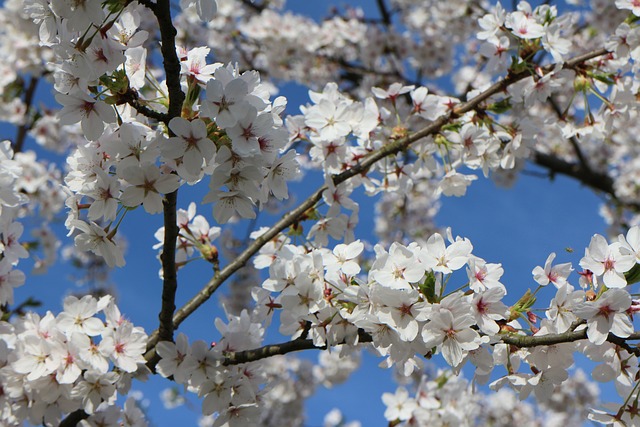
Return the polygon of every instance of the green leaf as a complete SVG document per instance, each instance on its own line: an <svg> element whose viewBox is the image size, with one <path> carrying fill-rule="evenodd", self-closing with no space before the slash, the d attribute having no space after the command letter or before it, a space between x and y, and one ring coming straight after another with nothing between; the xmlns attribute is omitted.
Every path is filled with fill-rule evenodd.
<svg viewBox="0 0 640 427"><path fill-rule="evenodd" d="M505 113L506 112L512 108L512 106L510 102L510 97L509 97L492 104L489 104L486 109L489 111L499 114Z"/></svg>
<svg viewBox="0 0 640 427"><path fill-rule="evenodd" d="M424 279L423 283L418 286L419 290L426 298L429 303L436 303L440 301L436 294L435 290L436 280L435 276L433 272L428 272L425 279Z"/></svg>
<svg viewBox="0 0 640 427"><path fill-rule="evenodd" d="M637 263L632 267L633 268L625 273L625 278L626 280L628 285L629 285L640 282L640 264Z"/></svg>

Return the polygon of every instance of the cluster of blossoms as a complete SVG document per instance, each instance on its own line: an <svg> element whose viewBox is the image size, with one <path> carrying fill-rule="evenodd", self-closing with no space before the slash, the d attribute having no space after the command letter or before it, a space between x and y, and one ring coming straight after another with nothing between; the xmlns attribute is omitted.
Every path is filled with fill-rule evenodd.
<svg viewBox="0 0 640 427"><path fill-rule="evenodd" d="M635 398L636 354L631 350L608 340L608 336L626 338L635 332L631 319L640 306L630 295L627 286L637 280L640 227L632 227L628 234L609 244L600 234L594 236L580 263L584 269L580 279L581 290L577 290L567 281L572 269L569 263L553 265L555 254L550 255L544 265L535 268L532 274L539 287L534 294L528 293L509 309L502 301L507 289L500 281L503 271L500 264L492 264L472 254L472 246L469 240L434 234L423 244L413 243L406 246L394 243L388 251L378 245L366 279L360 275L361 269L358 259L362 254L364 246L360 241L338 245L333 249L311 249L281 241L264 247L256 261L256 267L265 267L270 259L269 278L254 293L257 305L252 314L253 321L268 323L277 309L281 320L280 332L293 338L310 338L317 347L344 344L341 351L368 341L376 353L386 357L384 366L396 366L407 376L424 367L422 355L432 356L441 353L445 361L458 372L468 361L475 366L475 380L481 383L487 382L496 367L503 366L508 374L491 384L495 389L509 384L523 400L533 392L541 403L547 402L568 377L568 370L574 363L572 353L579 351L600 364L594 379L603 382L614 381L621 396ZM514 351L513 346L524 348L527 329L534 339L561 333L582 333L577 342L566 342ZM550 284L558 289L542 320L531 311L539 290ZM446 288L454 272L466 269L467 285L448 294ZM527 364L533 373L522 372L518 367ZM390 421L410 419L396 414ZM601 420L597 412L592 412L592 420ZM634 416L630 409L625 416Z"/></svg>
<svg viewBox="0 0 640 427"><path fill-rule="evenodd" d="M121 266L125 263L122 251L114 238L121 219L118 207L133 208L141 205L150 214L162 212L162 196L176 190L184 183L195 184L208 175L210 189L203 202L214 202L214 218L224 224L235 214L248 219L255 217L254 206L266 203L271 195L281 200L288 197L286 182L297 174L297 164L293 150L278 157L287 140L280 115L287 103L280 97L272 105L257 72L240 73L236 67L207 63L208 48L200 47L185 51L179 50L182 80L187 94L189 115L171 119L165 127L146 119L123 100L135 97L137 107L148 104L158 108L161 115L168 104L167 91L145 68L146 49L142 46L149 34L140 28L140 4L133 3L118 12L108 24L103 23L114 15L113 11L107 15L97 3L74 9L62 5L41 3L30 9L30 16L40 22L41 43L51 46L56 53L56 67L53 71L57 100L63 107L58 116L62 125L80 124L81 131L88 141L80 142L68 161L68 173L64 181L73 194L66 200L70 210L66 225L75 236L76 248L103 256L108 266ZM138 93L149 93L149 103L139 97ZM80 214L87 209L86 219Z"/></svg>
<svg viewBox="0 0 640 427"><path fill-rule="evenodd" d="M395 393L385 393L382 398L386 407L385 416L391 422L398 420L410 426L429 425L443 425L452 424L464 426L487 425L508 427L515 425L532 427L542 425L554 426L579 425L583 420L589 406L597 404L598 388L588 381L584 372L577 370L553 396L553 400L539 404L539 408L545 408L545 413L539 413L533 405L522 401L513 393L503 389L491 395L484 395L478 392L465 380L446 371L439 371L431 375L422 375L415 389L415 396L411 397L408 390L403 386L398 388Z"/></svg>
<svg viewBox="0 0 640 427"><path fill-rule="evenodd" d="M19 127L17 141L0 143L0 306L14 304L13 289L26 281L17 263L28 256L20 218L35 213L51 219L67 201L67 227L78 251L103 259L108 267L125 266L124 242L117 232L128 211L141 206L150 215L171 209L168 197L182 186L206 182L209 190L201 202L213 204L213 217L219 226L238 218L256 218L256 210L289 198L288 182L299 175L299 163L322 172L324 214L314 206L289 223L293 237L301 236L302 222L312 222L303 245L280 233L260 246L253 267L269 271L261 287L249 289L259 276L249 267L235 278L245 282L237 301L228 304L227 320L215 321L221 337L215 344L190 340L182 334L156 345L157 371L203 399L204 426L302 424L304 401L317 385L341 384L359 364L360 347L367 347L404 376L420 376L413 398L405 388L383 396L387 420L395 425L468 424L482 412L488 424L535 423L532 408L517 406L508 386L522 399L534 394L540 404L558 415L544 421L553 426L576 421L560 407L599 405L584 379L568 379L577 351L597 364L591 376L598 382L613 382L625 405L590 410L589 419L606 424L637 424L639 350L626 342L638 338L633 321L640 307L630 287L640 280L640 230L636 225L612 242L595 234L580 263L579 289L569 283L572 264L554 264L555 253L531 272L539 287L508 307L502 266L477 257L469 240L434 231L439 196L463 196L476 177L469 169L510 182L527 159L578 178L632 206L640 197L640 149L632 142L638 131L639 8L634 0L594 1L591 14L520 2L514 12L473 1L394 0L390 11L381 0L381 20L372 20L354 8L318 23L282 10L283 1L181 0L176 47L161 2L18 0L5 2L0 19L0 49L11 57L0 68L0 118ZM65 415L81 409L87 417L82 425L144 425L142 413L131 397L120 410L115 399L128 394L133 377L145 374L147 333L122 318L111 297L66 297L62 314L28 314L0 324L0 423L57 425ZM217 245L227 245L227 259L251 257L192 205L177 212L176 267L181 267L198 255L214 265L214 282L221 272ZM272 354L262 341L274 317L293 346L328 347L316 367L288 357L259 360ZM376 228L384 244L376 244L369 264L363 261L366 244L354 236L360 209L353 193L362 187L367 196L380 196ZM440 355L456 374L469 362L475 367L474 381L500 391L485 401L471 393L467 382L444 373L423 379L424 359ZM278 79L308 83L314 88L300 114L283 119L286 98L270 99ZM27 133L41 146L61 153L71 147L65 176L21 148ZM41 271L55 260L58 243L45 225L31 232L45 251L35 268ZM454 76L455 96L421 78L448 75L460 50L463 42L469 58ZM32 98L39 78L51 82L60 112L34 106ZM541 317L533 312L538 294L551 283L556 292ZM638 214L619 209L608 218L612 224L638 224ZM576 50L603 48L599 53L572 63ZM167 250L163 227L155 249ZM154 63L160 55L166 64L165 75ZM452 291L454 273L465 284ZM272 230L251 233L256 242ZM329 238L343 242L328 250ZM158 21L163 45L156 44Z"/></svg>
<svg viewBox="0 0 640 427"><path fill-rule="evenodd" d="M187 210L179 209L177 212L177 223L179 227L179 233L176 244L176 263L183 264L193 255L196 250L200 253L202 257L210 261L217 261L217 248L211 243L220 236L221 229L218 227L211 227L205 217L201 215L196 215L196 203L191 203ZM163 244L164 232L164 226L155 233L156 239L160 242L153 247L155 250L161 248Z"/></svg>
<svg viewBox="0 0 640 427"><path fill-rule="evenodd" d="M14 153L9 141L2 141L0 147L0 305L13 304L14 300L13 289L24 284L25 274L16 268L20 260L31 256L35 257L34 273L45 271L57 258L56 251L59 243L47 225L31 230L33 240L29 243L34 247L39 245L42 249L43 257L37 257L35 253L27 251L23 236L24 228L19 219L36 213L43 218L50 218L62 208L65 195L58 185L60 176L54 167L48 168L36 161L34 152Z"/></svg>
<svg viewBox="0 0 640 427"><path fill-rule="evenodd" d="M147 336L144 331L124 318L110 296L97 299L88 295L80 299L69 295L64 302L64 310L56 316L50 312L43 316L31 313L10 324L6 322L1 322L2 336L0 348L0 372L3 393L1 403L2 422L6 426L18 426L27 421L33 424L57 425L65 415L78 409L84 410L89 416L84 425L112 425L125 418L129 426L146 426L142 412L131 397L127 401L122 411L115 404L118 394L125 396L130 392L132 378L146 375L143 355L146 349ZM102 313L104 320L97 316Z"/></svg>

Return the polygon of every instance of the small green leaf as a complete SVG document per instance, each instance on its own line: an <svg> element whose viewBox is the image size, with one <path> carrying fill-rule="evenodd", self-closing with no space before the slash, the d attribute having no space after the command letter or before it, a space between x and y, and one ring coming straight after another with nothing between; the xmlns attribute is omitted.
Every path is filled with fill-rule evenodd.
<svg viewBox="0 0 640 427"><path fill-rule="evenodd" d="M418 286L419 290L426 298L429 303L435 303L440 302L438 298L435 291L436 280L435 276L433 272L428 272L425 279L424 279L423 283Z"/></svg>
<svg viewBox="0 0 640 427"><path fill-rule="evenodd" d="M510 97L509 97L492 104L488 105L486 109L489 111L499 114L505 113L505 112L509 111L512 107L511 103L510 102Z"/></svg>
<svg viewBox="0 0 640 427"><path fill-rule="evenodd" d="M625 278L626 280L628 285L629 285L640 282L640 264L636 264L632 267L633 268L625 273Z"/></svg>

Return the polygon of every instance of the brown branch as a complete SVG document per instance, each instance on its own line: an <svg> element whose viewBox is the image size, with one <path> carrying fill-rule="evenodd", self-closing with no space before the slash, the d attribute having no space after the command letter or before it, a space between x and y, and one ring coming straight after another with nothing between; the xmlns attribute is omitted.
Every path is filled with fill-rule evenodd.
<svg viewBox="0 0 640 427"><path fill-rule="evenodd" d="M595 171L592 169L585 169L581 164L571 163L549 154L535 152L532 160L534 163L547 169L554 174L559 174L574 178L580 182L594 190L602 192L608 195L614 200L626 206L634 209L640 211L640 203L637 202L623 201L617 198L614 187L614 181L609 175Z"/></svg>
<svg viewBox="0 0 640 427"><path fill-rule="evenodd" d="M175 308L175 299L177 291L177 269L175 261L176 243L179 231L177 224L177 190L166 195L163 202L164 224L164 239L161 257L163 276L162 306L159 315L159 335L162 340L172 341L174 328L173 315Z"/></svg>
<svg viewBox="0 0 640 427"><path fill-rule="evenodd" d="M311 339L300 338L290 341L277 344L267 345L256 349L233 352L225 352L224 366L234 365L251 362L278 355L282 355L293 352L312 349L326 350L329 346L316 346ZM369 333L365 332L361 329L358 329L358 343L369 343L373 341L372 337ZM341 345L344 343L336 344Z"/></svg>
<svg viewBox="0 0 640 427"><path fill-rule="evenodd" d="M316 346L311 339L299 338L287 342L263 346L255 349L224 353L225 358L222 364L226 366L252 362L278 355L283 355L288 353L312 349L327 350L327 345L321 346ZM587 339L587 328L577 331L570 330L563 333L537 336L527 335L506 335L500 336L501 342L521 348L527 348L543 346L550 346L564 343L568 343ZM608 334L607 341L622 347L630 353L640 357L640 348L628 346L627 340L640 340L640 331L625 338L618 337L612 334ZM359 343L368 343L373 342L373 337L362 329L358 329Z"/></svg>
<svg viewBox="0 0 640 427"><path fill-rule="evenodd" d="M156 3L155 3L150 0L136 0L138 3L146 7L152 11L155 11Z"/></svg>
<svg viewBox="0 0 640 427"><path fill-rule="evenodd" d="M547 346L578 341L580 340L587 339L587 329L585 328L578 331L574 331L570 330L563 333L537 336L527 335L505 335L500 337L503 343L515 346L521 348L528 348L540 346ZM640 340L640 332L636 332L625 338L618 337L610 333L607 338L607 341L623 347L629 352L634 354L640 357L640 348L635 347L631 347L627 344L627 340Z"/></svg>
<svg viewBox="0 0 640 427"><path fill-rule="evenodd" d="M166 195L163 203L164 225L164 236L163 249L161 257L163 274L162 306L159 315L159 321L158 336L163 340L172 341L174 328L173 315L175 308L175 299L177 291L177 267L175 262L176 240L179 232L176 218L177 190ZM153 10L159 25L162 43L161 47L169 97L169 104L167 116L163 123L168 124L172 118L181 116L182 108L185 97L181 87L180 78L181 65L177 55L175 39L177 31L172 22L171 13L171 0L159 0ZM169 130L170 136L174 135Z"/></svg>
<svg viewBox="0 0 640 427"><path fill-rule="evenodd" d="M247 8L252 10L257 13L261 13L267 6L267 2L265 1L259 4L257 4L252 0L241 0L242 2Z"/></svg>
<svg viewBox="0 0 640 427"><path fill-rule="evenodd" d="M25 103L25 123L19 126L17 130L16 139L13 148L14 153L21 152L23 148L27 133L31 128L34 122L29 116L38 82L40 78L37 76L32 76L25 92L24 105Z"/></svg>
<svg viewBox="0 0 640 427"><path fill-rule="evenodd" d="M377 0L377 4L382 20L383 24L388 27L391 26L391 15L388 9L384 0Z"/></svg>
<svg viewBox="0 0 640 427"><path fill-rule="evenodd" d="M323 185L297 207L287 213L268 230L260 236L232 261L210 279L201 290L176 312L173 319L175 329L192 313L209 299L222 283L245 264L259 249L285 229L298 221L307 210L312 208L321 198L327 186ZM334 185L338 185L357 175L366 173L371 166L385 157L395 154L403 150L413 143L440 130L448 122L465 113L474 109L481 103L495 94L502 92L510 85L530 75L524 72L517 74L512 74L504 78L470 100L457 106L449 115L442 116L423 129L408 136L388 143L364 158L361 162L342 173L333 177ZM604 48L583 54L565 62L565 67L573 67L578 64L608 53ZM154 331L149 337L146 358L149 362L155 359L153 349L160 339L158 331ZM547 71L552 70L552 66L548 66Z"/></svg>
<svg viewBox="0 0 640 427"><path fill-rule="evenodd" d="M176 52L176 46L175 39L177 31L172 22L171 12L170 8L171 4L170 0L159 0L153 10L159 25L161 36L161 50L166 79L169 96L168 116L165 124L172 118L180 116L185 96L181 87L180 78L181 64Z"/></svg>
<svg viewBox="0 0 640 427"><path fill-rule="evenodd" d="M139 99L136 97L129 100L128 103L130 105L139 113L146 117L154 119L161 122L167 123L170 119L169 115L152 109L141 103Z"/></svg>
<svg viewBox="0 0 640 427"><path fill-rule="evenodd" d="M59 427L74 427L81 421L89 417L89 415L84 410L80 409L73 412L69 414L60 422Z"/></svg>

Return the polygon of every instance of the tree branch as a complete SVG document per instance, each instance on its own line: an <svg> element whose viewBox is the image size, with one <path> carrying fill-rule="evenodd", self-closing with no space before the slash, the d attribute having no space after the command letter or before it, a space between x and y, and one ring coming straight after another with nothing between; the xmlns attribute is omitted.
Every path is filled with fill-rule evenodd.
<svg viewBox="0 0 640 427"><path fill-rule="evenodd" d="M19 126L17 131L16 138L13 148L14 153L20 152L22 151L27 134L33 124L33 120L30 120L29 116L35 93L40 77L36 76L32 76L30 80L29 85L26 90L24 99L25 107L25 123Z"/></svg>
<svg viewBox="0 0 640 427"><path fill-rule="evenodd" d="M587 329L585 328L578 331L569 331L559 334L554 334L537 336L527 335L504 335L500 337L503 343L515 346L521 348L528 348L540 346L547 346L578 341L580 340L587 339ZM607 338L607 341L623 347L631 353L640 356L640 348L636 348L631 347L627 344L627 340L640 340L640 332L636 332L625 338L621 338L610 333Z"/></svg>
<svg viewBox="0 0 640 427"><path fill-rule="evenodd" d="M175 298L177 290L177 269L175 261L176 241L179 232L176 218L177 190L166 195L163 203L164 225L164 236L163 249L161 257L163 273L163 281L162 304L159 319L158 335L163 340L172 341L174 328L173 315L175 308ZM181 65L177 55L175 39L177 31L172 22L170 0L159 0L153 10L159 25L162 43L161 47L169 97L169 104L167 116L163 123L168 124L170 120L181 115L185 95L182 90L180 80ZM169 129L170 136L174 135Z"/></svg>
<svg viewBox="0 0 640 427"><path fill-rule="evenodd" d="M247 8L252 10L257 13L261 13L267 6L266 2L261 2L263 3L257 4L253 1L255 0L241 0L242 2Z"/></svg>
<svg viewBox="0 0 640 427"><path fill-rule="evenodd" d="M327 186L323 185L297 207L286 214L268 230L260 236L237 257L210 279L201 290L176 312L173 318L173 322L175 329L192 313L209 299L222 283L245 264L259 249L285 229L300 219L305 212L316 204L321 198ZM371 166L380 160L403 150L413 143L440 130L448 122L465 113L474 109L481 103L493 95L504 91L510 85L530 75L524 72L516 74L511 74L494 84L472 99L459 105L448 115L441 116L425 128L406 137L390 142L363 158L360 163L333 177L334 185L338 185L357 175L366 173ZM564 66L569 68L586 61L608 53L606 49L599 49L583 54L565 62ZM145 356L151 366L155 357L153 349L160 339L157 329L149 337L147 348L148 352ZM545 69L549 71L553 69L551 65Z"/></svg>
<svg viewBox="0 0 640 427"><path fill-rule="evenodd" d="M382 20L383 24L388 27L391 26L391 15L386 5L384 0L377 0L377 4Z"/></svg>
<svg viewBox="0 0 640 427"><path fill-rule="evenodd" d="M163 202L164 224L164 239L161 257L163 273L163 281L162 304L161 310L159 314L159 336L164 340L172 341L174 328L173 315L175 308L175 299L177 291L177 269L175 261L176 243L179 231L177 224L177 190L166 195Z"/></svg>
<svg viewBox="0 0 640 427"><path fill-rule="evenodd" d="M150 108L145 105L143 105L137 97L135 97L128 101L128 104L132 106L136 111L146 117L150 118L166 123L171 120L168 114L159 112Z"/></svg>
<svg viewBox="0 0 640 427"><path fill-rule="evenodd" d="M73 412L69 414L60 422L59 427L74 427L81 421L89 417L89 415L84 410L80 409Z"/></svg>
<svg viewBox="0 0 640 427"><path fill-rule="evenodd" d="M268 345L254 349L234 352L225 352L224 366L234 365L256 361L277 355L283 355L288 353L311 349L326 350L328 345L316 346L311 339L300 338L277 344ZM537 336L527 335L500 335L501 342L521 348L527 348L543 346L550 346L564 343L568 343L587 339L587 328L576 331L570 330L563 333ZM640 348L628 346L627 340L640 340L640 332L636 332L625 339L609 333L607 341L625 348L630 353L640 356ZM358 329L359 343L368 343L373 342L373 337L362 329Z"/></svg>
<svg viewBox="0 0 640 427"><path fill-rule="evenodd" d="M161 49L169 96L169 101L168 116L165 122L167 124L170 119L181 115L182 106L185 98L180 82L180 78L181 64L176 52L176 46L175 39L177 31L172 22L170 6L171 4L170 0L158 0L153 10L159 25L161 36Z"/></svg>
<svg viewBox="0 0 640 427"><path fill-rule="evenodd" d="M256 349L225 353L225 358L223 362L224 366L234 365L251 362L278 355L282 355L293 352L312 349L326 350L329 346L316 346L311 339L301 338L278 344L267 345ZM373 341L372 335L358 328L358 343L369 343ZM341 345L345 342L343 342L335 345Z"/></svg>
<svg viewBox="0 0 640 427"><path fill-rule="evenodd" d="M617 201L626 206L634 209L640 211L640 203L634 202L622 201L617 198L613 185L614 181L610 176L604 173L597 172L591 169L586 169L580 164L570 163L552 155L536 152L532 160L536 164L548 169L552 172L574 178L585 185L593 189L607 194Z"/></svg>

